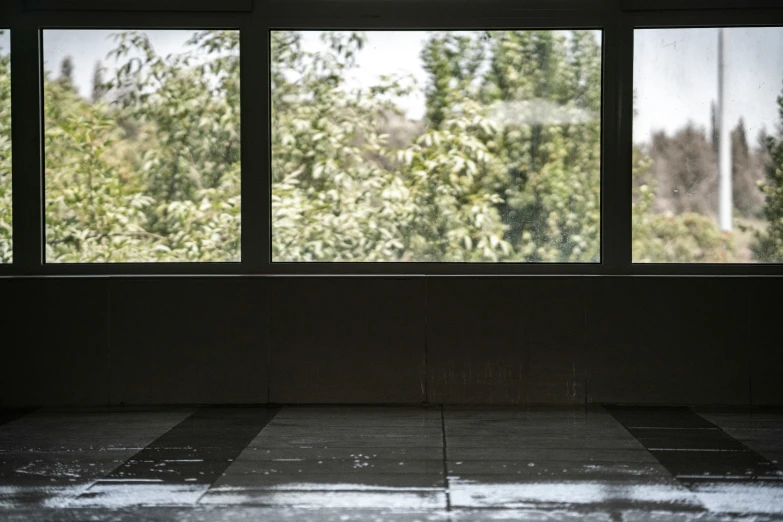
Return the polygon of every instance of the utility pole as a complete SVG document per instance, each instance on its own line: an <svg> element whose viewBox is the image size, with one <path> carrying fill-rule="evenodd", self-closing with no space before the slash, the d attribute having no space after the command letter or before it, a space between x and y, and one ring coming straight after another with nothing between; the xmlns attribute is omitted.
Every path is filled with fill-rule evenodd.
<svg viewBox="0 0 783 522"><path fill-rule="evenodd" d="M726 82L727 78L726 53L725 49L727 40L724 28L718 28L718 86L717 123L719 134L718 155L719 177L719 224L721 231L732 231L733 211L732 167L731 160L731 145L726 113Z"/></svg>

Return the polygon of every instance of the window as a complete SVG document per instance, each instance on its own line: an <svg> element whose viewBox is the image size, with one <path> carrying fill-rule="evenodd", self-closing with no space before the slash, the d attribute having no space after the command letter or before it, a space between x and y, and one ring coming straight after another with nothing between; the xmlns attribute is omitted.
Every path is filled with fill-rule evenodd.
<svg viewBox="0 0 783 522"><path fill-rule="evenodd" d="M783 28L777 27L745 28L653 29L635 30L634 69L635 101L633 187L633 262L675 263L783 263L783 105Z"/></svg>
<svg viewBox="0 0 783 522"><path fill-rule="evenodd" d="M600 261L601 84L601 31L510 30L430 32L406 31L271 31L272 172L272 260L276 262L527 262L594 263Z"/></svg>
<svg viewBox="0 0 783 522"><path fill-rule="evenodd" d="M11 263L13 259L12 226L12 162L11 139L11 104L10 37L9 31L0 29L0 263Z"/></svg>
<svg viewBox="0 0 783 522"><path fill-rule="evenodd" d="M46 262L73 263L238 261L240 257L240 160L239 31L131 30L45 30L43 34L44 77Z"/></svg>

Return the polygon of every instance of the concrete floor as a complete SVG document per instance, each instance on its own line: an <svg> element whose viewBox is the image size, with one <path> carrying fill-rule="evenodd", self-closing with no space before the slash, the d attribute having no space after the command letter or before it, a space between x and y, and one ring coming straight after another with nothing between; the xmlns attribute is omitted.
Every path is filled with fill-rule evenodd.
<svg viewBox="0 0 783 522"><path fill-rule="evenodd" d="M783 410L703 410L649 408L509 409L332 407L230 408L0 410L0 521L130 520L239 521L249 520L398 521L428 520L483 521L497 520L678 521L783 520Z"/></svg>

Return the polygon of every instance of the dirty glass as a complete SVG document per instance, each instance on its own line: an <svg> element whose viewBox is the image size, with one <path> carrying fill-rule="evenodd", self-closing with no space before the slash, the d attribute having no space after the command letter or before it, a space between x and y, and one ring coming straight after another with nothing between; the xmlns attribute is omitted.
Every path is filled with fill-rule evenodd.
<svg viewBox="0 0 783 522"><path fill-rule="evenodd" d="M240 260L240 112L239 31L214 30L204 31L178 30L44 30L43 35L43 64L45 179L46 261L60 263L171 262L220 262Z"/></svg>
<svg viewBox="0 0 783 522"><path fill-rule="evenodd" d="M600 261L601 32L595 31L508 30L432 32L400 31L356 32L326 31L271 31L270 36L272 242L272 260L278 262L527 262L592 263Z"/></svg>
<svg viewBox="0 0 783 522"><path fill-rule="evenodd" d="M749 28L646 29L635 31L634 65L633 186L633 261L641 263L783 263L783 85L783 28L777 27Z"/></svg>
<svg viewBox="0 0 783 522"><path fill-rule="evenodd" d="M12 162L11 139L11 105L10 34L8 30L0 29L0 263L11 263L13 254L12 231Z"/></svg>

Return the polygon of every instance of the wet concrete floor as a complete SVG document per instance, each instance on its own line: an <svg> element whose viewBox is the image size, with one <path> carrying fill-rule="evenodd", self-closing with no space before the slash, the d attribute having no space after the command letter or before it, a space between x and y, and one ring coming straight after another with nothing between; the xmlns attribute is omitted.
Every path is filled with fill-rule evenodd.
<svg viewBox="0 0 783 522"><path fill-rule="evenodd" d="M0 520L17 521L135 520L234 521L347 521L484 520L689 521L783 520L783 410L706 410L682 408L595 407L585 408L492 409L484 408L306 407L121 408L0 410Z"/></svg>

